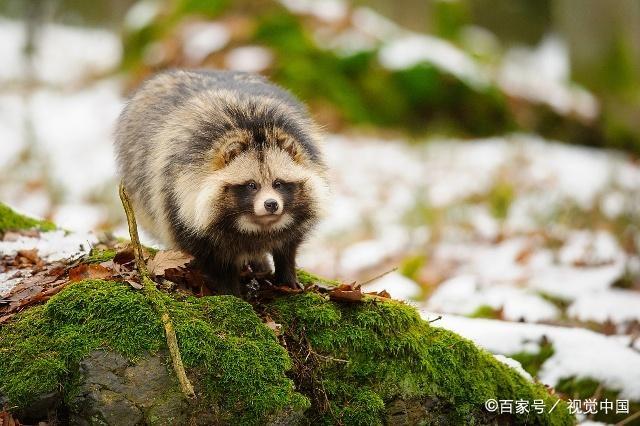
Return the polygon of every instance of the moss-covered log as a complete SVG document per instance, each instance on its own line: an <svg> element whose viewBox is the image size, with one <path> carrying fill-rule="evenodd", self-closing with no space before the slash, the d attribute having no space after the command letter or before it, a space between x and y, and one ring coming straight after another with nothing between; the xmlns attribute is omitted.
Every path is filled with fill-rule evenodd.
<svg viewBox="0 0 640 426"><path fill-rule="evenodd" d="M49 231L55 229L55 225L48 221L34 219L17 213L6 205L0 202L0 235L7 231L16 230L32 229L37 229L45 231Z"/></svg>
<svg viewBox="0 0 640 426"><path fill-rule="evenodd" d="M336 304L315 293L279 297L263 307L284 328L281 341L262 321L249 304L231 296L183 297L163 296L173 318L184 361L191 375L196 378L200 406L215 407L216 421L257 424L294 412L303 413L306 419L328 423L361 424L384 423L391 402L430 400L438 401L438 417L454 423L491 418L481 410L486 399L543 399L550 408L555 400L542 386L533 384L460 336L424 322L412 307L396 302L371 302L359 304ZM142 294L121 283L106 281L84 281L70 286L44 305L30 309L2 328L0 338L0 391L9 404L24 414L45 395L57 394L58 411L75 410L64 402L75 401L83 379L77 367L93 352L100 349L121 354L135 363L164 349L165 342L162 325ZM558 409L552 413L533 417L512 417L513 423L542 424L572 424L566 409ZM193 415L200 415L202 408L194 408Z"/></svg>
<svg viewBox="0 0 640 426"><path fill-rule="evenodd" d="M500 416L484 411L486 399L542 400L549 409L558 400L541 385L532 383L465 338L423 321L413 307L396 301L366 300L362 303L338 303L317 292L280 295L251 304L231 296L194 297L181 294L160 293L172 319L187 372L194 381L197 399L186 402L171 371L162 324L143 294L123 282L88 280L69 285L44 304L27 309L0 327L0 403L30 423L53 416L63 423L106 424L263 424L510 424L566 425L575 423L563 401L552 413ZM301 270L299 280L308 284L320 279ZM114 253L94 253L87 261L105 260ZM25 227L37 227L40 223L27 221Z"/></svg>

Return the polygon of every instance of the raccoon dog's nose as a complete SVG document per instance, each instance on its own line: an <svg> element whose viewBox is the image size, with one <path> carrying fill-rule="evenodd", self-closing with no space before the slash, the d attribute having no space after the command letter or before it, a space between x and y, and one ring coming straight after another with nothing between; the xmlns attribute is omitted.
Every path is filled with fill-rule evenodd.
<svg viewBox="0 0 640 426"><path fill-rule="evenodd" d="M278 202L274 199L267 199L264 203L265 209L270 213L275 213L278 209Z"/></svg>

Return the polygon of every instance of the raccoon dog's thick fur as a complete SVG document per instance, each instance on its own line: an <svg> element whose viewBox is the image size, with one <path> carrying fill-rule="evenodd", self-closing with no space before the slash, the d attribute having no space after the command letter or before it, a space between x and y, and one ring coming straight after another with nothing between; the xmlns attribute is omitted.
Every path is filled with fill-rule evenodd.
<svg viewBox="0 0 640 426"><path fill-rule="evenodd" d="M262 272L269 267L268 253L273 256L276 283L295 286L295 259L297 248L319 218L327 193L326 171L321 153L319 135L305 108L285 91L252 74L218 71L173 71L156 75L142 85L126 106L119 119L116 135L116 154L121 178L130 197L136 216L145 229L168 246L180 249L191 254L219 292L240 294L240 272L247 265Z"/></svg>

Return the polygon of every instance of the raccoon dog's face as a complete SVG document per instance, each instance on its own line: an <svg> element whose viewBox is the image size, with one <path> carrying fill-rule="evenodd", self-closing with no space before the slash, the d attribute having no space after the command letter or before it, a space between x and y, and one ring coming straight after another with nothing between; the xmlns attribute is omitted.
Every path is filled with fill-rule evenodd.
<svg viewBox="0 0 640 426"><path fill-rule="evenodd" d="M255 143L253 134L240 130L234 130L225 135L209 163L210 170L202 180L190 215L201 230L207 229L212 225L219 229L227 229L242 233L253 234L280 232L294 226L302 226L316 220L326 197L326 185L322 166L313 162L305 153L301 145L292 137L277 129L270 129L261 143Z"/></svg>

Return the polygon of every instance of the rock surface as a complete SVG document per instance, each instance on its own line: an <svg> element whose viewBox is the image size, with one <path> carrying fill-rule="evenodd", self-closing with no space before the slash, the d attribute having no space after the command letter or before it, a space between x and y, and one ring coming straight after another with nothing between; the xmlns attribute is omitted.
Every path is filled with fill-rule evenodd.
<svg viewBox="0 0 640 426"><path fill-rule="evenodd" d="M82 383L78 394L72 403L70 417L72 423L80 425L98 425L103 424L123 426L141 424L185 424L188 418L188 404L180 392L165 353L144 356L136 363L132 363L120 354L104 351L95 351L80 363L79 369Z"/></svg>

